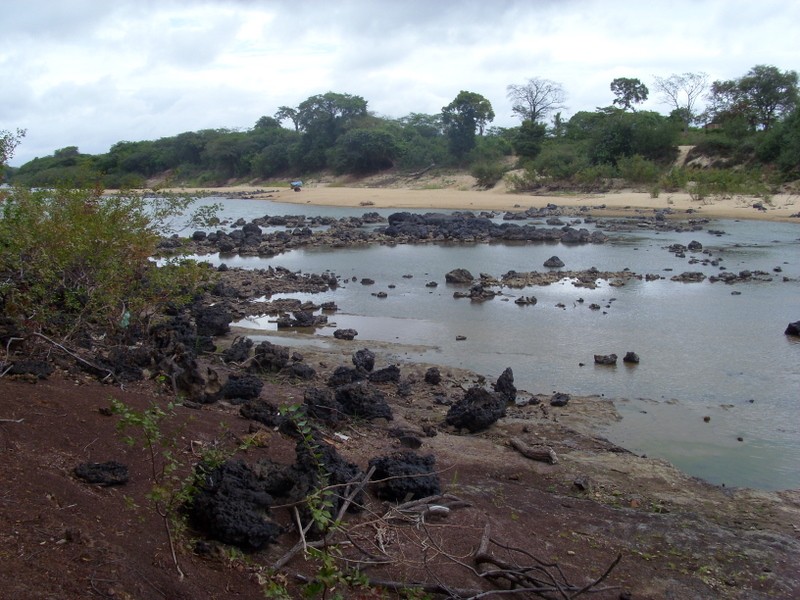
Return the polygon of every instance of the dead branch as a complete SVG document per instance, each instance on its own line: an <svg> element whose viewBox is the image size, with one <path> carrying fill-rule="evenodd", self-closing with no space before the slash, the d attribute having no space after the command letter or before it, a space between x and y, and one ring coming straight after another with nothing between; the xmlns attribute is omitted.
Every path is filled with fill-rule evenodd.
<svg viewBox="0 0 800 600"><path fill-rule="evenodd" d="M538 446L532 446L527 444L518 438L511 438L508 443L522 455L532 460L544 462L551 464L558 464L558 458L555 452L551 447L542 445Z"/></svg>
<svg viewBox="0 0 800 600"><path fill-rule="evenodd" d="M106 374L102 381L114 378L114 373L107 369L98 366L84 359L57 342L46 336L38 332L35 332L31 335L41 338L72 357L81 363L100 373L105 372Z"/></svg>

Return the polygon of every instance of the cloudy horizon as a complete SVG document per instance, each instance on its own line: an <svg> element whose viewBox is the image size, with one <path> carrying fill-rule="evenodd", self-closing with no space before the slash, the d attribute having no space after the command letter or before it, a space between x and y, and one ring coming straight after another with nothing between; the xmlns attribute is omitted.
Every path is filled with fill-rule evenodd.
<svg viewBox="0 0 800 600"><path fill-rule="evenodd" d="M782 70L798 70L798 53L791 29L800 19L800 2L707 0L647 3L607 0L405 0L340 0L334 4L320 0L212 0L198 1L10 0L0 8L5 28L0 46L0 130L28 130L11 163L14 167L69 145L91 154L105 153L117 141L151 140L203 129L249 129L263 115L273 115L279 106L296 106L310 96L330 91L362 96L376 115L397 118L413 113L436 114L462 90L477 92L490 100L497 116L492 125L505 127L517 125L505 87L539 77L559 82L567 95L565 116L611 104L610 82L617 77L637 77L650 88L650 98L642 108L668 113L653 87L654 77L687 72L706 72L710 81L740 77L757 64L773 65Z"/></svg>

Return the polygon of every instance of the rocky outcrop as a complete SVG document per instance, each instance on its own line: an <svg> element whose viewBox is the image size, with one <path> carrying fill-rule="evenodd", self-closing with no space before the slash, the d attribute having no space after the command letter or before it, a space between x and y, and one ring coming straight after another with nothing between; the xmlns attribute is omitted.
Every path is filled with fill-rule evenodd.
<svg viewBox="0 0 800 600"><path fill-rule="evenodd" d="M564 267L565 263L557 256L552 256L543 263L543 266L547 268L552 268L559 269Z"/></svg>
<svg viewBox="0 0 800 600"><path fill-rule="evenodd" d="M616 354L609 354L607 355L594 355L594 363L601 365L615 365L617 362L617 358L618 358Z"/></svg>
<svg viewBox="0 0 800 600"><path fill-rule="evenodd" d="M784 333L789 336L800 336L800 320L795 322L789 323Z"/></svg>
<svg viewBox="0 0 800 600"><path fill-rule="evenodd" d="M475 279L473 275L467 270L462 268L458 268L450 271L445 276L446 283L457 284L471 284Z"/></svg>
<svg viewBox="0 0 800 600"><path fill-rule="evenodd" d="M506 413L506 400L502 395L490 392L482 387L473 387L468 389L463 398L451 406L446 415L445 423L459 429L466 429L472 433L482 431L488 428Z"/></svg>

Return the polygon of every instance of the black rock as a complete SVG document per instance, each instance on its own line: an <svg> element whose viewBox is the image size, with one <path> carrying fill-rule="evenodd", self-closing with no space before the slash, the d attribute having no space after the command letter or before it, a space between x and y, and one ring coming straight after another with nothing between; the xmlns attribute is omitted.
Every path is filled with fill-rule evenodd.
<svg viewBox="0 0 800 600"><path fill-rule="evenodd" d="M418 499L441 494L441 489L439 479L433 469L435 462L434 456L421 456L409 451L405 451L386 456L373 458L369 462L369 467L376 467L372 479L378 481L375 485L376 496L384 500L400 502L410 499Z"/></svg>
<svg viewBox="0 0 800 600"><path fill-rule="evenodd" d="M275 373L279 372L289 363L290 357L288 348L276 345L268 341L264 341L255 348L253 359L248 369L252 372L258 372Z"/></svg>
<svg viewBox="0 0 800 600"><path fill-rule="evenodd" d="M96 463L92 462L82 463L75 467L74 474L79 478L89 483L104 486L121 485L126 483L129 479L128 467L125 465L116 461L108 461L101 463Z"/></svg>
<svg viewBox="0 0 800 600"><path fill-rule="evenodd" d="M608 355L594 355L594 360L595 364L606 365L615 365L618 358L616 354L612 354Z"/></svg>
<svg viewBox="0 0 800 600"><path fill-rule="evenodd" d="M347 340L353 340L358 334L357 330L350 328L346 329L339 329L335 330L333 334L336 339Z"/></svg>
<svg viewBox="0 0 800 600"><path fill-rule="evenodd" d="M634 364L638 364L640 361L639 355L634 352L628 351L623 358L623 362L628 363Z"/></svg>
<svg viewBox="0 0 800 600"><path fill-rule="evenodd" d="M464 428L473 433L487 429L500 418L505 416L507 400L499 394L493 393L481 387L471 387L465 394L463 398L449 408L445 419L446 423L460 429Z"/></svg>
<svg viewBox="0 0 800 600"><path fill-rule="evenodd" d="M355 352L352 357L352 361L357 369L362 369L367 372L369 372L373 370L375 362L375 354L371 351L367 349L363 349Z"/></svg>
<svg viewBox="0 0 800 600"><path fill-rule="evenodd" d="M328 424L335 425L342 421L345 416L340 403L336 399L334 392L330 388L310 387L304 391L304 402L308 416Z"/></svg>
<svg viewBox="0 0 800 600"><path fill-rule="evenodd" d="M383 393L369 384L363 382L359 382L338 387L335 391L335 396L345 414L370 420L379 418L392 419L393 415Z"/></svg>
<svg viewBox="0 0 800 600"><path fill-rule="evenodd" d="M440 371L437 367L430 367L426 372L424 378L425 382L431 385L438 385L442 379Z"/></svg>
<svg viewBox="0 0 800 600"><path fill-rule="evenodd" d="M311 366L303 362L292 362L281 371L293 379L298 379L307 381L315 378L316 372Z"/></svg>
<svg viewBox="0 0 800 600"><path fill-rule="evenodd" d="M460 269L455 269L449 272L445 275L445 279L447 283L460 284L469 284L474 281L474 277L469 271L465 269L459 268Z"/></svg>
<svg viewBox="0 0 800 600"><path fill-rule="evenodd" d="M553 394L550 400L550 405L556 407L563 407L567 405L571 398L569 394L557 392Z"/></svg>
<svg viewBox="0 0 800 600"><path fill-rule="evenodd" d="M497 381L494 385L494 390L505 398L507 402L512 403L516 400L517 390L514 384L514 378L512 369L508 366L499 377Z"/></svg>
<svg viewBox="0 0 800 600"><path fill-rule="evenodd" d="M239 363L243 362L249 358L250 350L253 346L254 343L252 339L245 337L237 337L233 342L230 347L222 352L222 357L225 362L232 362Z"/></svg>
<svg viewBox="0 0 800 600"><path fill-rule="evenodd" d="M226 399L235 399L250 400L258 397L265 383L257 377L252 375L240 375L231 374L222 388L222 397Z"/></svg>
<svg viewBox="0 0 800 600"><path fill-rule="evenodd" d="M566 265L560 258L556 256L552 256L552 257L546 260L543 264L544 267L549 268L562 268Z"/></svg>
<svg viewBox="0 0 800 600"><path fill-rule="evenodd" d="M391 365L370 373L368 377L369 381L373 383L398 383L400 379L400 370L396 365Z"/></svg>
<svg viewBox="0 0 800 600"><path fill-rule="evenodd" d="M796 336L800 336L800 321L796 321L789 324L785 331L785 335Z"/></svg>
<svg viewBox="0 0 800 600"><path fill-rule="evenodd" d="M327 384L331 387L337 387L365 379L365 375L364 372L358 369L341 366L336 368L329 378Z"/></svg>

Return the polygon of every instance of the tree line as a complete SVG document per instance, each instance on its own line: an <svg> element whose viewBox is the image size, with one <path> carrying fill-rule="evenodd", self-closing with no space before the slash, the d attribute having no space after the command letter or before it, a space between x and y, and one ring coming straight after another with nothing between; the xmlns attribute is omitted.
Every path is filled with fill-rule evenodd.
<svg viewBox="0 0 800 600"><path fill-rule="evenodd" d="M737 79L710 82L706 73L686 73L654 78L652 89L669 109L668 115L637 108L650 97L650 89L638 78L615 78L610 84L612 104L592 111L580 111L565 120L566 94L561 83L537 77L507 87L507 96L521 124L507 128L491 127L496 114L489 100L475 91L462 91L437 114L412 113L400 118L380 117L369 111L367 99L346 93L329 92L309 97L295 107L280 106L272 116L263 116L248 130L207 129L149 141L119 141L105 155L82 154L76 146L59 149L50 156L38 158L6 173L7 180L29 186L50 186L61 182L117 188L143 187L148 179L159 176L174 184L217 186L231 181L278 180L306 176L328 170L338 174L366 175L391 168L411 172L434 165L445 168L469 168L482 185L492 185L511 167L525 168L528 188L544 180L589 186L619 176L640 183L652 183L662 178L674 159L678 143L695 144L726 159L720 166L742 165L775 182L800 176L800 116L798 112L798 74L759 64ZM0 132L4 144L15 137L9 132ZM701 100L706 100L703 112L698 109Z"/></svg>

